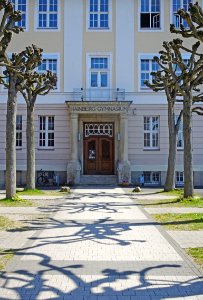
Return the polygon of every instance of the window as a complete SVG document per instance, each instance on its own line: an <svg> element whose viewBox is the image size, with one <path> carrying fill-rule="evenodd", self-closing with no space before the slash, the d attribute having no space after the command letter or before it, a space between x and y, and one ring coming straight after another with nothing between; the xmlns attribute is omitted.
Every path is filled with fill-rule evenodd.
<svg viewBox="0 0 203 300"><path fill-rule="evenodd" d="M17 148L21 148L22 146L22 115L17 115L16 118L16 146Z"/></svg>
<svg viewBox="0 0 203 300"><path fill-rule="evenodd" d="M39 119L39 147L46 148L53 148L54 146L54 116L40 116Z"/></svg>
<svg viewBox="0 0 203 300"><path fill-rule="evenodd" d="M26 0L10 0L11 3L13 3L14 9L14 10L18 10L21 11L21 21L15 23L17 24L17 25L21 27L26 28L26 6L27 8Z"/></svg>
<svg viewBox="0 0 203 300"><path fill-rule="evenodd" d="M109 87L109 61L108 57L91 57L90 68L90 87L93 88L99 88L97 87L105 88Z"/></svg>
<svg viewBox="0 0 203 300"><path fill-rule="evenodd" d="M89 0L89 28L92 29L109 29L109 0Z"/></svg>
<svg viewBox="0 0 203 300"><path fill-rule="evenodd" d="M50 58L48 58L48 55L46 59L45 57L42 61L42 63L38 68L38 73L45 73L46 71L50 71L55 74L56 74L58 80L59 77L58 74L58 62L57 58L54 58L55 57L57 56L52 56L53 57L52 59L50 55ZM59 86L58 81L57 79L57 84L56 89Z"/></svg>
<svg viewBox="0 0 203 300"><path fill-rule="evenodd" d="M140 0L140 28L143 29L160 29L161 25L159 24L161 23L160 16L160 0Z"/></svg>
<svg viewBox="0 0 203 300"><path fill-rule="evenodd" d="M144 176L144 184L155 185L160 185L161 183L161 176L160 172L156 172L147 171L143 172Z"/></svg>
<svg viewBox="0 0 203 300"><path fill-rule="evenodd" d="M181 119L180 123L177 137L177 149L182 149L184 148L183 135L183 123Z"/></svg>
<svg viewBox="0 0 203 300"><path fill-rule="evenodd" d="M151 72L155 72L158 71L159 67L159 65L152 59L141 59L141 86L142 90L144 88L148 89L148 87L144 84L145 80L150 80L148 81L152 82L153 76L152 77Z"/></svg>
<svg viewBox="0 0 203 300"><path fill-rule="evenodd" d="M176 185L179 186L183 186L184 184L184 173L179 171L177 171L176 174Z"/></svg>
<svg viewBox="0 0 203 300"><path fill-rule="evenodd" d="M177 14L178 10L182 8L186 11L188 11L189 7L189 4L193 1L191 0L172 0L172 22L175 26L176 28L180 28L181 23L182 24L186 27L188 27L187 22L182 19L182 17Z"/></svg>
<svg viewBox="0 0 203 300"><path fill-rule="evenodd" d="M38 0L38 28L41 29L57 29L58 27L58 0Z"/></svg>
<svg viewBox="0 0 203 300"><path fill-rule="evenodd" d="M144 119L144 148L147 149L158 149L159 147L159 117L157 116L145 116Z"/></svg>

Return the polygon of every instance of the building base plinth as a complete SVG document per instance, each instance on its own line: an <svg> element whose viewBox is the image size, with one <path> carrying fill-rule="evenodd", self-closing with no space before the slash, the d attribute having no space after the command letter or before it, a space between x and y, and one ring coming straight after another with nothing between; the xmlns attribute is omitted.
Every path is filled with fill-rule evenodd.
<svg viewBox="0 0 203 300"><path fill-rule="evenodd" d="M69 161L67 167L67 183L71 185L78 184L80 183L80 176L81 170L81 166L79 162L80 161Z"/></svg>
<svg viewBox="0 0 203 300"><path fill-rule="evenodd" d="M129 161L122 161L124 162L119 162L117 171L118 173L118 183L121 185L127 184L131 184L131 169Z"/></svg>

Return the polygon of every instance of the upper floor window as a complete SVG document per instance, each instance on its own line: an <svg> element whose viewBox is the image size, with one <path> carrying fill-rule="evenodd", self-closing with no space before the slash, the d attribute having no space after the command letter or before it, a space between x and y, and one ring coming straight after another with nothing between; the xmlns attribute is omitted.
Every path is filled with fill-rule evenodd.
<svg viewBox="0 0 203 300"><path fill-rule="evenodd" d="M38 0L38 28L41 29L57 29L58 27L58 0Z"/></svg>
<svg viewBox="0 0 203 300"><path fill-rule="evenodd" d="M140 87L143 88L147 88L147 87L144 82L147 80L151 82L153 78L153 75L152 77L151 72L155 72L158 71L159 67L159 65L152 59L141 59L141 78Z"/></svg>
<svg viewBox="0 0 203 300"><path fill-rule="evenodd" d="M11 3L12 1L14 8L14 10L17 10L21 11L21 20L17 22L16 22L18 26L25 28L26 28L26 15L27 5L26 0L10 0Z"/></svg>
<svg viewBox="0 0 203 300"><path fill-rule="evenodd" d="M21 148L22 146L22 115L17 115L16 118L16 146L17 148Z"/></svg>
<svg viewBox="0 0 203 300"><path fill-rule="evenodd" d="M101 87L102 88L109 87L109 58L107 57L91 57L90 76L90 87L93 88Z"/></svg>
<svg viewBox="0 0 203 300"><path fill-rule="evenodd" d="M58 58L57 54L53 55L45 54L42 56L44 57L41 64L38 68L38 72L41 73L45 73L46 71L50 71L55 74L56 74L57 78L57 84L55 88L58 89L59 87L59 75Z"/></svg>
<svg viewBox="0 0 203 300"><path fill-rule="evenodd" d="M178 10L182 8L186 11L188 11L190 3L194 1L190 0L172 0L172 22L175 26L176 28L180 28L181 23L182 25L183 23L184 27L188 27L187 23L182 17L177 14Z"/></svg>
<svg viewBox="0 0 203 300"><path fill-rule="evenodd" d="M161 27L161 17L160 19L161 11L160 0L140 0L140 28L143 29L160 29Z"/></svg>
<svg viewBox="0 0 203 300"><path fill-rule="evenodd" d="M145 116L144 119L144 148L147 149L158 149L159 147L159 117L157 116Z"/></svg>
<svg viewBox="0 0 203 300"><path fill-rule="evenodd" d="M110 0L89 0L89 28L92 29L109 29L109 4Z"/></svg>
<svg viewBox="0 0 203 300"><path fill-rule="evenodd" d="M53 148L54 146L54 116L39 116L39 147L44 148Z"/></svg>

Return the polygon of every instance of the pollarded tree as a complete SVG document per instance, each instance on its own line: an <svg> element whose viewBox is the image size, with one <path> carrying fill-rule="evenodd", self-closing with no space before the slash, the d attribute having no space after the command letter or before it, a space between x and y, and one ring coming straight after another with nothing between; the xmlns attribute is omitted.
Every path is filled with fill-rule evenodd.
<svg viewBox="0 0 203 300"><path fill-rule="evenodd" d="M56 85L56 75L49 71L45 73L40 74L34 71L39 64L35 64L34 57L32 67L29 67L24 77L24 79L19 86L19 90L23 96L26 102L27 106L27 123L26 130L27 152L27 174L26 189L35 189L35 148L34 127L34 113L36 100L38 95L45 95L49 93L51 89L54 89ZM35 46L32 51L40 53L42 50Z"/></svg>
<svg viewBox="0 0 203 300"><path fill-rule="evenodd" d="M21 14L19 11L15 11L12 4L6 0L0 0L0 10L2 17L0 24L0 66L6 68L9 72L9 85L7 107L6 130L6 197L8 198L13 197L16 193L16 123L17 93L16 86L18 79L18 69L21 65L20 61L14 59L10 60L7 54L7 49L11 41L12 37L14 33L18 34L20 32L24 30L16 25L16 22L21 20ZM3 83L3 76L0 75L1 83Z"/></svg>
<svg viewBox="0 0 203 300"><path fill-rule="evenodd" d="M183 41L179 39L176 39L170 42L164 42L163 45L164 50L160 52L163 63L165 70L169 73L172 80L175 84L175 88L178 94L182 96L183 104L183 125L184 147L184 196L185 198L193 196L193 170L192 147L192 112L194 111L200 114L202 113L201 107L193 108L194 101L198 102L202 101L201 98L196 95L194 95L194 91L197 91L199 85L201 85L203 81L203 55L197 52L201 42L198 42L192 46L192 49L189 49L183 46ZM186 63L182 54L185 50L190 56Z"/></svg>
<svg viewBox="0 0 203 300"><path fill-rule="evenodd" d="M168 119L169 141L169 150L168 159L167 174L165 183L164 188L165 191L172 191L175 187L175 174L177 146L177 137L182 115L182 109L180 112L178 118L176 118L175 109L175 105L177 101L177 97L181 95L180 94L177 89L176 84L171 76L170 72L168 70L164 57L160 56L161 57L154 57L154 61L159 65L159 70L150 74L154 77L153 78L152 82L146 81L145 80L145 84L149 87L155 92L164 91L166 95L168 108Z"/></svg>
<svg viewBox="0 0 203 300"><path fill-rule="evenodd" d="M182 35L182 37L187 38L193 37L197 39L202 42L203 42L203 29L202 31L203 25L203 11L201 7L198 3L198 2L194 4L190 3L188 12L183 9L179 9L178 13L183 20L187 23L188 27L184 27L181 23L180 28L176 28L174 24L171 24L170 28L170 32Z"/></svg>

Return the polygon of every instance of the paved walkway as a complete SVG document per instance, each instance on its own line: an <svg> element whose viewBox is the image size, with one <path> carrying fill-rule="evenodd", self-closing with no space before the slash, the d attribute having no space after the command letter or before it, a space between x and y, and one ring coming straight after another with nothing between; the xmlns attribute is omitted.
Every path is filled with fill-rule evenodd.
<svg viewBox="0 0 203 300"><path fill-rule="evenodd" d="M203 232L202 230L200 231L167 231L170 235L181 247L182 248L190 248L203 247Z"/></svg>
<svg viewBox="0 0 203 300"><path fill-rule="evenodd" d="M28 231L23 232L19 231L19 243L17 239L12 247L18 249L16 256L8 265L6 271L1 273L0 286L0 299L17 299L30 300L47 299L90 300L140 300L183 299L194 300L203 299L203 282L201 278L202 274L198 267L189 259L168 234L161 230L159 226L128 196L124 195L121 188L113 189L78 189L68 198L45 207L38 208L36 213L46 215L46 218L30 222ZM28 236L21 239L23 234ZM26 241L23 246L22 240Z"/></svg>

